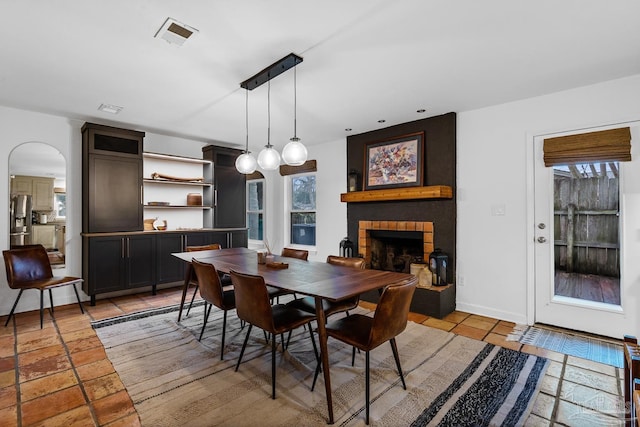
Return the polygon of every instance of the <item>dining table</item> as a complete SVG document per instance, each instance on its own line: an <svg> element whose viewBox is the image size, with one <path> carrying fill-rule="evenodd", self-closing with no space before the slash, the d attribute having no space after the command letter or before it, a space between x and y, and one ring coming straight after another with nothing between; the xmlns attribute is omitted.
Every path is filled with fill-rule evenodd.
<svg viewBox="0 0 640 427"><path fill-rule="evenodd" d="M373 290L380 290L387 286L417 280L416 276L406 273L367 269L363 270L321 262L276 256L268 263L262 264L258 263L258 252L247 248L240 247L225 249L175 253L171 254L187 263L182 303L184 306L184 300L189 283L192 259L212 264L219 272L228 273L233 270L242 273L262 276L267 285L297 294L313 297L315 301L317 326L328 413L328 424L334 423L330 376L329 357L327 349L326 317L323 308L322 300L334 302L354 297Z"/></svg>

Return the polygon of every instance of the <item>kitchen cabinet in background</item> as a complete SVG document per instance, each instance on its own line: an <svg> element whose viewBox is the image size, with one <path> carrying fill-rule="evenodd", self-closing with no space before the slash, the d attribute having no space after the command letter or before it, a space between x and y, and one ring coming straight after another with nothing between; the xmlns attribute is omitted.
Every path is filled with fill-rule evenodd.
<svg viewBox="0 0 640 427"><path fill-rule="evenodd" d="M23 176L17 175L11 179L11 194L26 194L32 196L32 211L50 211L54 210L54 178L30 176Z"/></svg>
<svg viewBox="0 0 640 427"><path fill-rule="evenodd" d="M56 248L56 225L48 225L36 224L32 226L32 231L31 244L41 244L47 249L52 249Z"/></svg>

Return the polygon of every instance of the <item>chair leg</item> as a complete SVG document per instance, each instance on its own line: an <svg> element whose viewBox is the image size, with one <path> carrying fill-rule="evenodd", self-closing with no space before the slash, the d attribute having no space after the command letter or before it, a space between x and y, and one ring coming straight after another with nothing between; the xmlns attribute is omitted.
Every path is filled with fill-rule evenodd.
<svg viewBox="0 0 640 427"><path fill-rule="evenodd" d="M54 311L54 305L52 295L52 289L48 289L49 293L50 305L50 311L53 315Z"/></svg>
<svg viewBox="0 0 640 427"><path fill-rule="evenodd" d="M366 424L369 425L369 411L370 401L369 403L370 395L370 352L366 350L366 357L365 380L366 383L365 386L366 410Z"/></svg>
<svg viewBox="0 0 640 427"><path fill-rule="evenodd" d="M212 308L212 304L205 303L204 308L204 320L200 336L198 340L201 341L210 313L210 312Z"/></svg>
<svg viewBox="0 0 640 427"><path fill-rule="evenodd" d="M13 305L9 315L5 323L5 327L7 326L12 316L14 316L14 312L20 298L24 290L25 289L20 289L19 293Z"/></svg>
<svg viewBox="0 0 640 427"><path fill-rule="evenodd" d="M276 360L275 362L276 354L276 336L277 335L273 334L272 345L272 352L271 350L272 356L272 399L275 399L276 371ZM282 335L281 333L282 337L283 339L283 333ZM284 341L283 344L284 346Z"/></svg>
<svg viewBox="0 0 640 427"><path fill-rule="evenodd" d="M224 351L225 339L226 326L227 318L227 310L224 310L223 315L223 325L221 343L221 355L220 360L223 360Z"/></svg>
<svg viewBox="0 0 640 427"><path fill-rule="evenodd" d="M406 390L406 385L404 377L402 371L398 352L396 343L395 338L391 338L389 342L390 342L392 350L396 364L403 386L403 389Z"/></svg>
<svg viewBox="0 0 640 427"><path fill-rule="evenodd" d="M356 346L352 347L352 367L354 366L355 362L356 347L354 347Z"/></svg>
<svg viewBox="0 0 640 427"><path fill-rule="evenodd" d="M77 290L76 285L74 282L73 287L74 291L77 298L78 304L80 308L82 314L84 314L84 311L82 303L79 297L78 291Z"/></svg>
<svg viewBox="0 0 640 427"><path fill-rule="evenodd" d="M238 361L236 365L235 370L237 372L243 356L248 340L253 324L249 324L248 330L242 347L241 352L239 356Z"/></svg>
<svg viewBox="0 0 640 427"><path fill-rule="evenodd" d="M40 320L41 330L43 327L43 306L44 294L44 290L40 290Z"/></svg>
<svg viewBox="0 0 640 427"><path fill-rule="evenodd" d="M191 309L197 293L199 288L199 285L196 285L195 289L193 294L189 305L185 316L188 316Z"/></svg>

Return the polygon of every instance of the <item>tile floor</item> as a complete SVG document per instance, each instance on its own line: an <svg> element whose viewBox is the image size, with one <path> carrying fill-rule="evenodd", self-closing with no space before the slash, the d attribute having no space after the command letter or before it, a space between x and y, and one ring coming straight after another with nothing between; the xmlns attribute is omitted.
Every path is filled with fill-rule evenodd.
<svg viewBox="0 0 640 427"><path fill-rule="evenodd" d="M77 305L55 307L55 320L45 313L45 328L39 329L39 315L37 311L18 314L8 327L0 327L0 426L113 426L139 426L140 422L131 400L89 322L132 312L179 303L181 294L180 287L158 291L156 297L146 293L101 300L92 308L87 302L85 315L81 314ZM615 416L620 413L622 372L617 368L506 340L514 325L508 322L461 312L453 312L442 320L414 313L409 316L412 321L516 350L544 356L551 360L542 388L527 424L534 426L558 425L562 426L623 425L622 419ZM4 324L6 315L0 318Z"/></svg>

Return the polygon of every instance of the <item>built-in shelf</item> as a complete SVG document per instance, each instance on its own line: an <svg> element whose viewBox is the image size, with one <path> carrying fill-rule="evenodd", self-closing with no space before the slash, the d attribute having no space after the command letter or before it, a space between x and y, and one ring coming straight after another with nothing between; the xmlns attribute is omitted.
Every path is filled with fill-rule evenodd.
<svg viewBox="0 0 640 427"><path fill-rule="evenodd" d="M151 158L166 160L181 162L186 163L211 164L211 161L202 159L186 157L171 155L157 153L145 152L143 154L144 157Z"/></svg>
<svg viewBox="0 0 640 427"><path fill-rule="evenodd" d="M213 184L203 182L189 181L181 181L165 180L161 180L146 178L142 180L144 183L159 184L181 185L196 186L207 187L211 187Z"/></svg>
<svg viewBox="0 0 640 427"><path fill-rule="evenodd" d="M363 202L390 201L420 199L451 199L453 196L452 188L449 186L438 185L434 186L408 187L389 189L372 190L351 192L341 194L341 202L350 202L348 203Z"/></svg>
<svg viewBox="0 0 640 427"><path fill-rule="evenodd" d="M196 209L207 210L212 208L208 206L202 206L180 205L144 205L144 208L153 209Z"/></svg>

